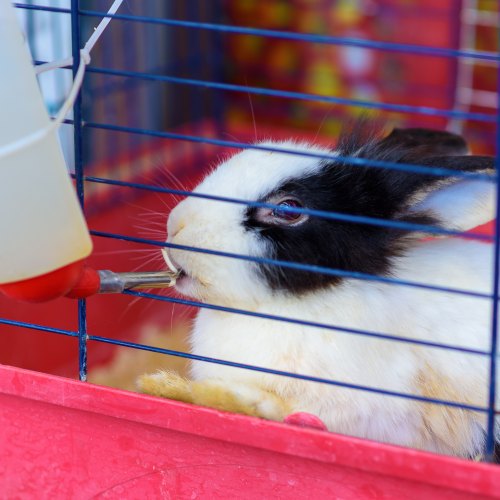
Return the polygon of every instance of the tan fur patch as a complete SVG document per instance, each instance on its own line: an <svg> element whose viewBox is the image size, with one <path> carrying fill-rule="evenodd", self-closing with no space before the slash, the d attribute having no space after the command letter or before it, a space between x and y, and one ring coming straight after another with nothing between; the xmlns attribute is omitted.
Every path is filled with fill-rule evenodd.
<svg viewBox="0 0 500 500"><path fill-rule="evenodd" d="M171 371L161 371L156 373L142 376L137 379L137 386L141 392L156 396L213 408L220 410L276 420L281 420L288 414L289 410L285 402L276 395L268 391L263 390L256 386L235 386L234 390L222 381L213 380L191 381Z"/></svg>
<svg viewBox="0 0 500 500"><path fill-rule="evenodd" d="M439 404L421 403L422 426L420 435L414 447L424 448L426 443L432 442L437 451L467 457L479 451L473 448L474 444L473 432L477 427L477 421L481 418L479 413L471 411L447 406ZM467 398L466 391L460 391L456 386L456 382L442 375L437 371L428 365L418 375L416 379L416 385L420 394L425 397L472 405L477 403Z"/></svg>
<svg viewBox="0 0 500 500"><path fill-rule="evenodd" d="M137 381L137 386L140 391L141 392L156 396L189 403L193 403L193 399L190 388L190 381L183 377L172 371L160 371L154 374L140 376Z"/></svg>
<svg viewBox="0 0 500 500"><path fill-rule="evenodd" d="M191 385L191 389L194 403L226 411L281 421L289 413L289 408L285 401L280 398L275 394L255 386L251 386L245 387L251 394L246 396L232 390L226 385L217 381L205 380L207 381L194 381Z"/></svg>
<svg viewBox="0 0 500 500"><path fill-rule="evenodd" d="M234 394L216 383L208 381L202 381L198 382L192 382L193 401L198 405L205 406L225 411L253 416L258 416L258 414L255 407L245 404Z"/></svg>

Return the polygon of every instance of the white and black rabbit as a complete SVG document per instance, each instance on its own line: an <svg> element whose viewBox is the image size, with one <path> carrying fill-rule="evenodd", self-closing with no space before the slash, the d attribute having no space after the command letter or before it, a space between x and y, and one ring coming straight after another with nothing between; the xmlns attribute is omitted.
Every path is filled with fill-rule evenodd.
<svg viewBox="0 0 500 500"><path fill-rule="evenodd" d="M219 251L315 265L488 294L492 292L493 245L454 237L426 238L424 234L264 208L189 197L175 207L168 218L168 242ZM182 271L176 287L179 292L200 301L267 314L487 351L490 347L491 300L482 298L380 282L314 273L190 251L171 249L165 259ZM193 354L409 394L484 407L488 402L489 357L212 310L200 309L190 336ZM292 412L305 411L321 417L330 431L469 458L483 451L487 416L483 413L204 362L193 361L190 381L170 371L141 376L138 388L147 393L277 420ZM436 176L354 165L342 161L249 149L221 163L194 191L198 193L270 203L282 207L300 207L466 230L493 219L495 184L488 181ZM333 154L457 170L493 173L494 158L468 155L464 139L450 133L420 129L397 129L382 139L361 122L341 138ZM333 151L310 144L286 141L260 143L265 146L332 155Z"/></svg>

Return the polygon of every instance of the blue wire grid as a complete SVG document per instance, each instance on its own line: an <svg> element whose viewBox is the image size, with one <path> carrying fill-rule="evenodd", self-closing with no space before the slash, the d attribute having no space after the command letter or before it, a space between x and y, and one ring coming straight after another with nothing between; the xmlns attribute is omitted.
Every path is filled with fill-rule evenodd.
<svg viewBox="0 0 500 500"><path fill-rule="evenodd" d="M490 362L489 403L486 408L352 384L212 358L92 335L87 332L86 313L86 300L80 300L78 306L78 331L73 331L6 319L0 319L1 324L33 329L77 338L79 348L79 373L81 381L87 378L87 341L89 340L185 358L348 388L486 413L488 418L486 455L490 461L494 458L495 385L498 326L498 304L500 280L500 206L497 202L494 237L479 235L467 235L472 238L493 242L495 246L494 279L493 294L487 294L408 281L291 262L286 262L178 245L102 231L91 231L98 238L110 238L159 247L166 247L258 262L331 275L427 289L436 293L446 292L492 300L491 349L487 351L407 338L286 317L265 314L143 292L125 291L127 295L221 311L335 331L348 335L358 335L489 357ZM275 98L323 103L420 115L426 115L496 124L496 162L498 167L500 152L500 115L421 106L414 106L328 96L219 82L215 71L210 79L188 78L169 75L170 66L164 68L164 75L148 71L116 70L92 64L87 73L109 77L126 78L133 83L142 80L173 84L180 87L198 87L220 91L263 95ZM479 61L499 64L500 54L475 50L459 50L349 38L234 26L221 22L213 23L197 21L196 7L190 11L190 21L120 13L110 16L118 21L189 30L191 35L205 31L223 35L234 34L337 46L349 46L381 51ZM183 190L158 187L152 185L87 175L83 161L85 130L97 129L141 136L208 144L233 148L248 148L277 151L328 159L331 155L297 151L188 134L170 132L126 125L117 125L93 120L84 115L85 110L81 95L75 103L73 120L66 120L74 125L75 175L79 201L84 204L84 187L88 182L170 195L193 196L230 203L272 208L270 204L191 193ZM16 3L19 8L71 15L72 36L73 72L79 67L82 21L107 16L106 12L82 9L79 0L71 0L71 9ZM288 211L351 222L459 237L462 233L441 228L344 214L305 209L289 208ZM381 167L438 176L449 175L485 179L496 183L499 192L499 176L450 171L444 168L430 168L417 165L349 158L352 167L361 166ZM197 62L195 51L186 56L188 69ZM220 68L222 54L218 51L214 57L215 67ZM215 112L221 112L222 102L220 98L215 102ZM497 94L500 99L500 69L497 81ZM105 94L109 89L108 85L96 91Z"/></svg>

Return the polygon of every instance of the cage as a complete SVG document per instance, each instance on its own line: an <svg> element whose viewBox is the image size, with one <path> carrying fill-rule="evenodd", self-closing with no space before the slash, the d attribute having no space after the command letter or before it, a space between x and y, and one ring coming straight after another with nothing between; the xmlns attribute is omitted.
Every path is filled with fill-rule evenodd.
<svg viewBox="0 0 500 500"><path fill-rule="evenodd" d="M165 242L164 223L178 196L189 192L218 159L263 137L300 137L331 146L346 120L372 108L393 126L430 127L462 132L476 153L498 154L498 5L493 1L314 0L145 2L128 0L119 8L94 51L74 114L61 129L60 138L68 162L76 179L96 248L90 261L94 268L120 270L162 266L160 260L151 260ZM184 374L190 354L185 338L197 304L165 293L127 292L121 295L99 296L79 302L62 299L38 306L16 303L0 297L0 386L3 456L0 489L7 497L170 497L187 498L223 496L285 498L320 494L342 498L460 498L498 496L495 485L499 474L495 466L344 436L298 425L272 422L129 392L139 374L166 366ZM102 0L40 1L15 4L26 31L35 64L77 52L110 5ZM71 80L71 68L62 68L39 78L50 111L58 109ZM474 230L474 234L494 239L496 221ZM486 411L495 416L493 404Z"/></svg>

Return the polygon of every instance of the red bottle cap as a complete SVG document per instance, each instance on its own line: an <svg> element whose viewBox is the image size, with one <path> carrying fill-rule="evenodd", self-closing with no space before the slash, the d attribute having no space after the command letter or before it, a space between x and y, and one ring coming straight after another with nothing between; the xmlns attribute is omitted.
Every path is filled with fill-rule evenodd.
<svg viewBox="0 0 500 500"><path fill-rule="evenodd" d="M8 297L29 302L43 302L74 293L76 289L76 295L68 295L74 298L82 298L95 293L99 290L99 276L97 272L89 268L84 266L84 260L80 260L56 270L37 277L6 284L0 286L0 292L4 293Z"/></svg>
<svg viewBox="0 0 500 500"><path fill-rule="evenodd" d="M69 298L74 298L79 299L88 297L95 294L99 292L100 287L101 283L99 273L94 269L85 265L77 282L72 288L65 296Z"/></svg>

